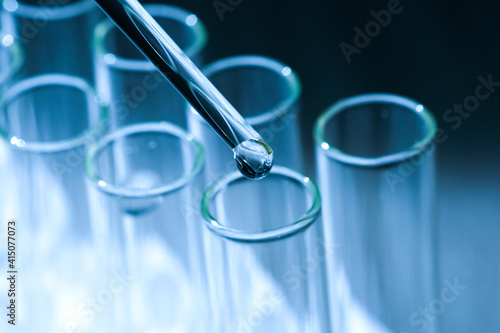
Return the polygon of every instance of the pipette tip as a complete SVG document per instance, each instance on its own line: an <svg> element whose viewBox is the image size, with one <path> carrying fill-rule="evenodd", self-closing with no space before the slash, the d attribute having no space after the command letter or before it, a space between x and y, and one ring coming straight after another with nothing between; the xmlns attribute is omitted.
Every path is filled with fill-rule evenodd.
<svg viewBox="0 0 500 333"><path fill-rule="evenodd" d="M255 180L259 180L267 176L271 170L274 162L274 157L272 149L267 143L260 139L250 139L241 143L233 149L235 160L238 168L243 175L249 179Z"/></svg>

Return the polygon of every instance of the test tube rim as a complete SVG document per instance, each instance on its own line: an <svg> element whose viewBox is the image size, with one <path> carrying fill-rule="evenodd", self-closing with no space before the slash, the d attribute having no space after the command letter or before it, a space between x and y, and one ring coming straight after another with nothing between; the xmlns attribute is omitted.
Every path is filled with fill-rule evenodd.
<svg viewBox="0 0 500 333"><path fill-rule="evenodd" d="M110 195L128 198L148 198L168 194L180 189L190 182L201 172L204 162L204 150L201 144L189 133L180 127L168 122L163 121L161 122L148 122L129 125L118 129L110 133L91 145L85 157L85 172L89 181L98 189ZM147 189L143 189L129 188L112 184L103 179L95 172L93 162L99 151L110 143L118 138L139 133L148 132L165 133L177 137L181 140L190 143L194 157L193 165L178 178L159 186Z"/></svg>
<svg viewBox="0 0 500 333"><path fill-rule="evenodd" d="M278 175L301 184L311 197L311 205L303 215L295 221L275 229L255 232L242 230L225 226L218 222L210 210L210 204L215 197L223 190L232 183L243 180L243 181L258 182L253 180L246 179L240 172L234 171L223 176L210 185L206 190L203 195L201 203L201 213L205 226L217 235L234 241L245 242L265 242L274 241L286 238L306 229L317 220L321 212L321 197L320 192L316 184L308 177L298 172L283 166L274 166L267 177Z"/></svg>
<svg viewBox="0 0 500 333"><path fill-rule="evenodd" d="M6 141L12 149L37 153L53 153L72 149L86 144L93 141L94 136L105 131L105 126L107 119L107 106L103 100L98 100L93 88L86 80L81 77L57 73L51 73L38 75L19 81L8 89L0 98L0 114L4 109L6 104L10 103L16 96L41 86L69 86L83 92L86 96L88 107L90 108L89 113L99 115L99 121L94 125L92 125L80 134L67 139L55 141L26 141L22 138L18 138L9 134L7 130L0 125L0 138ZM23 144L19 146L18 139L22 140ZM14 137L17 139L13 142Z"/></svg>
<svg viewBox="0 0 500 333"><path fill-rule="evenodd" d="M143 71L147 72L154 71L158 70L150 61L145 58L141 60L124 58L118 56L112 52L108 52L106 45L106 38L111 29L119 29L109 18L105 18L95 26L92 41L96 59L99 63L103 63L108 67L122 70L135 71L139 72ZM203 23L199 19L197 15L178 7L164 4L146 4L145 8L153 18L161 17L174 20L184 25L188 28L192 30L195 42L184 50L184 53L190 58L201 52L207 43L207 31ZM194 25L189 25L185 22L190 15L194 15L198 18ZM114 61L111 63L105 61L104 57L109 54L114 55ZM135 47L131 41L130 46ZM156 10L159 12L154 13Z"/></svg>
<svg viewBox="0 0 500 333"><path fill-rule="evenodd" d="M342 163L362 167L378 167L397 163L408 159L423 152L432 143L437 131L437 126L435 118L427 108L421 104L409 98L399 95L383 93L373 93L369 94L358 95L340 100L332 105L323 113L318 118L314 126L314 136L317 149L324 153L329 157ZM324 133L326 125L330 119L347 108L353 106L372 103L385 103L398 105L415 113L423 123L425 127L425 132L419 140L409 147L396 153L375 157L364 157L348 154L331 145L326 141ZM421 107L420 111L416 110Z"/></svg>
<svg viewBox="0 0 500 333"><path fill-rule="evenodd" d="M204 67L202 71L210 81L210 76L222 70L227 70L239 67L255 67L265 69L275 73L286 80L290 91L287 98L270 109L256 115L243 118L252 126L257 126L262 125L287 114L293 112L293 105L298 102L302 93L302 85L296 73L292 68L277 60L269 57L258 55L239 55L220 59ZM290 74L284 75L282 71L286 68L290 68ZM191 106L191 110L196 112Z"/></svg>
<svg viewBox="0 0 500 333"><path fill-rule="evenodd" d="M0 85L4 84L14 74L19 71L23 64L25 59L23 51L16 38L11 34L0 31L0 39L2 44L2 48L7 49L10 54L12 58L12 62L4 69L0 69ZM4 40L5 36L11 36L13 39L11 45L5 45Z"/></svg>
<svg viewBox="0 0 500 333"><path fill-rule="evenodd" d="M1 3L4 10L17 16L32 19L41 19L40 13L42 9L47 14L42 17L49 21L53 21L69 19L79 15L84 14L93 10L97 10L92 0L80 0L76 2L55 7L41 6L36 6L24 4L22 2L11 0L11 2L15 2L18 6L14 10L10 10L5 7L5 3Z"/></svg>

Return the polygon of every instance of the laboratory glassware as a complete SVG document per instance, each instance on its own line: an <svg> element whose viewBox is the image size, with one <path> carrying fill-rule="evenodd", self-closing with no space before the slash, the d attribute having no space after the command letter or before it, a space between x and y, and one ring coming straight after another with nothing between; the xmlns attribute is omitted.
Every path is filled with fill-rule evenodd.
<svg viewBox="0 0 500 333"><path fill-rule="evenodd" d="M207 188L202 200L202 211L204 226L204 250L206 266L212 326L211 332L332 332L329 322L335 320L329 311L328 290L326 276L326 261L333 253L335 246L323 240L320 214L321 204L317 186L307 177L286 167L276 166L266 178L257 182L246 179L236 171L227 174Z"/></svg>
<svg viewBox="0 0 500 333"><path fill-rule="evenodd" d="M43 0L38 2L27 0L7 0L2 2L1 15L2 30L6 33L12 34L18 41L25 55L25 61L21 74L25 78L40 74L57 73L78 76L92 82L93 76L90 46L92 31L102 14L91 0Z"/></svg>
<svg viewBox="0 0 500 333"><path fill-rule="evenodd" d="M268 144L272 145L276 164L302 171L301 142L299 128L299 118L301 87L300 80L294 71L289 67L276 60L263 56L246 55L222 59L215 62L203 69L203 73L240 113L257 131ZM226 173L235 169L232 153L228 151L223 142L196 111L193 107L188 106L188 128L204 145L207 155L205 171L207 182L213 181Z"/></svg>
<svg viewBox="0 0 500 333"><path fill-rule="evenodd" d="M103 256L109 268L122 273L127 277L127 282L103 316L101 326L121 332L156 331L183 332L201 332L206 326L201 312L206 311L201 266L199 226L195 225L199 218L199 202L202 183L203 149L192 136L176 125L165 122L152 122L131 125L115 130L91 147L86 159L86 173L97 194L93 203L93 218L102 225L101 233L107 244L107 251Z"/></svg>
<svg viewBox="0 0 500 333"><path fill-rule="evenodd" d="M186 99L222 138L233 152L235 161L241 173L251 179L261 179L267 175L272 167L274 158L272 149L212 84L137 0L95 0L99 6L141 51L160 71L165 77Z"/></svg>
<svg viewBox="0 0 500 333"><path fill-rule="evenodd" d="M157 69L135 46L119 29L112 21L106 18L96 26L93 39L93 54L95 62L95 77L97 90L100 95L108 100L110 105L110 122L114 128L134 123L152 121L167 121L186 128L185 99L163 77ZM174 6L157 4L155 5L146 5L145 8L161 26L184 51L189 58L198 65L201 63L202 53L206 44L206 30L197 16Z"/></svg>
<svg viewBox="0 0 500 333"><path fill-rule="evenodd" d="M434 162L436 125L434 117L423 105L401 96L386 94L368 94L345 99L336 103L321 115L315 124L316 163L324 210L325 238L340 245L329 268L332 292L339 301L340 312L344 313L340 332L370 331L379 332L420 332L423 328L418 319L418 310L440 295L436 293L437 280L435 244L437 226L435 219L435 173ZM425 323L426 332L435 332L439 319Z"/></svg>
<svg viewBox="0 0 500 333"><path fill-rule="evenodd" d="M4 189L13 197L8 218L16 221L16 270L18 274L17 294L18 318L15 328L25 332L41 330L46 332L63 331L69 326L75 326L83 332L90 332L94 330L93 322L79 312L91 309L86 300L95 296L103 282L104 274L94 227L89 215L89 194L84 172L84 154L89 144L103 132L101 125L105 116L105 106L96 103L94 91L83 78L59 74L44 74L19 81L8 89L0 100L0 131L2 142L7 147L8 173L13 179L9 188ZM8 261L2 259L2 267Z"/></svg>

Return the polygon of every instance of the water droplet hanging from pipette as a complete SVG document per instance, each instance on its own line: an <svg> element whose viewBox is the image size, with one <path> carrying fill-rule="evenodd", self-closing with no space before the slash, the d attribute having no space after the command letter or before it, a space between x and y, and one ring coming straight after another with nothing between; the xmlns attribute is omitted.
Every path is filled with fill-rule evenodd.
<svg viewBox="0 0 500 333"><path fill-rule="evenodd" d="M234 158L241 173L246 177L250 179L257 180L264 178L270 171L273 165L273 152L267 143L251 139L241 143L233 149L234 154Z"/></svg>
<svg viewBox="0 0 500 333"><path fill-rule="evenodd" d="M271 148L239 113L234 108L168 35L137 0L95 0L99 6L114 22L120 29L159 70L165 77L187 100L230 147L233 151L238 168L243 175L251 179L263 179L270 171L273 164L273 152Z"/></svg>

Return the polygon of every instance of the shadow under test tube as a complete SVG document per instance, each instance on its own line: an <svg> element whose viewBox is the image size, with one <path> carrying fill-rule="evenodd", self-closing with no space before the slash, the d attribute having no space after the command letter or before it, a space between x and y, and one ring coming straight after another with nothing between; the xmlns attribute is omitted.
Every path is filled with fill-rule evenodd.
<svg viewBox="0 0 500 333"><path fill-rule="evenodd" d="M113 302L102 314L100 327L103 331L136 332L201 332L207 325L202 319L202 310L206 311L204 292L201 283L199 246L201 241L198 235L200 231L196 224L199 219L199 204L194 199L202 191L201 173L204 157L202 147L187 132L172 124L162 122L158 123L145 123L123 127L105 137L91 148L86 160L86 171L93 186L99 193L93 203L95 219L104 226L103 233L108 240L106 256L109 268L121 272L128 280L120 292L115 294Z"/></svg>
<svg viewBox="0 0 500 333"><path fill-rule="evenodd" d="M103 109L95 101L95 94L89 85L81 78L58 74L47 74L20 81L9 89L0 99L0 131L2 142L8 146L9 174L13 176L13 185L17 193L11 218L16 219L16 268L18 272L17 315L16 328L24 332L41 331L47 332L62 331L72 322L83 320L73 315L87 298L93 295L101 284L102 270L95 247L96 241L93 227L88 215L87 187L84 174L83 161L86 147L100 131L98 114L104 115ZM92 331L91 323L84 325L79 322L79 327L82 332ZM2 267L8 261L2 259Z"/></svg>
<svg viewBox="0 0 500 333"><path fill-rule="evenodd" d="M94 29L93 50L95 62L95 73L97 92L107 99L110 105L110 124L114 128L133 123L152 121L167 121L185 128L186 124L185 100L154 66L118 28L111 20L105 19ZM146 5L145 8L153 17L169 34L192 61L199 65L201 61L201 54L206 44L206 31L203 25L195 15L173 6L163 5Z"/></svg>
<svg viewBox="0 0 500 333"><path fill-rule="evenodd" d="M289 67L275 60L261 56L253 56L248 55L227 58L214 62L202 70L204 74L240 113L245 119L262 137L268 144L272 145L275 158L275 163L296 170L302 170L302 164L301 143L299 129L299 100L301 93L301 83L293 70ZM224 143L196 111L193 107L188 106L188 127L198 140L203 143L207 154L207 158L205 170L206 181L210 182L219 178L226 173L236 169L233 160L233 156Z"/></svg>
<svg viewBox="0 0 500 333"><path fill-rule="evenodd" d="M341 332L420 332L423 328L413 315L437 296L435 239L437 227L435 223L435 197L434 138L436 131L435 119L422 105L403 97L386 94L369 94L342 100L335 104L319 117L315 127L316 157L321 192L323 197L325 237L341 244L330 268L333 297L340 300L340 307L345 311L344 326L339 328ZM435 332L437 320L426 324L426 332Z"/></svg>
<svg viewBox="0 0 500 333"><path fill-rule="evenodd" d="M302 333L307 332L330 332L330 314L328 310L328 294L326 282L326 260L333 250L332 246L324 242L320 217L320 197L316 185L308 178L292 170L276 165L266 178L257 182L246 179L235 170L216 182L205 192L202 202L202 212L205 224L204 235L205 257L211 314L211 332L266 332ZM254 195L257 189L259 196Z"/></svg>
<svg viewBox="0 0 500 333"><path fill-rule="evenodd" d="M81 77L91 82L93 81L92 63L90 45L92 30L98 20L102 15L91 0L6 0L2 4L1 16L2 30L15 36L24 51L26 59L22 72L23 77L29 77L34 75L50 73L62 73Z"/></svg>

